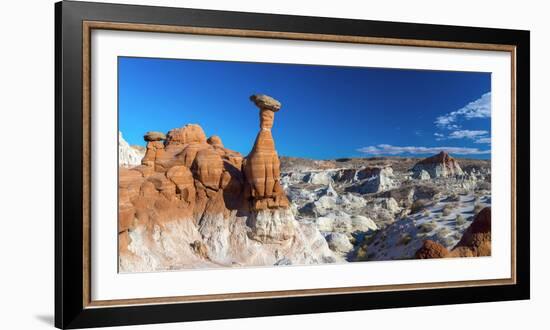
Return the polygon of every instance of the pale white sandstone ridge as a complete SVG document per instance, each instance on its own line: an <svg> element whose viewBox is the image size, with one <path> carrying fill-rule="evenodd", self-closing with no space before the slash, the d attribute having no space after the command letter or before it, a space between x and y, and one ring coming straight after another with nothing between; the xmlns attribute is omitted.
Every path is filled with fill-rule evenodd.
<svg viewBox="0 0 550 330"><path fill-rule="evenodd" d="M145 150L141 150L133 146L130 146L124 138L121 132L119 132L118 148L119 150L119 166L130 167L137 166L141 164L142 159L145 154Z"/></svg>
<svg viewBox="0 0 550 330"><path fill-rule="evenodd" d="M359 172L365 179L362 183L357 189L357 191L363 194L368 193L375 193L384 191L388 190L397 186L394 177L393 168L389 167L380 167L366 168Z"/></svg>
<svg viewBox="0 0 550 330"><path fill-rule="evenodd" d="M295 220L293 214L287 209L282 209L274 214L258 213L251 222L251 216L238 216L234 213L227 218L221 214L205 215L197 226L191 219L172 221L162 225L155 225L151 231L142 226L130 231L131 242L127 248L137 257L127 257L120 260L120 272L136 272L191 268L284 265L295 265L330 263L345 261L331 251L327 242L317 229L314 224L300 223ZM195 243L204 244L205 255L201 257L194 250Z"/></svg>
<svg viewBox="0 0 550 330"><path fill-rule="evenodd" d="M351 251L353 248L353 246L349 240L349 239L347 235L343 233L334 232L327 235L326 239L328 243L330 248L337 253L344 255Z"/></svg>

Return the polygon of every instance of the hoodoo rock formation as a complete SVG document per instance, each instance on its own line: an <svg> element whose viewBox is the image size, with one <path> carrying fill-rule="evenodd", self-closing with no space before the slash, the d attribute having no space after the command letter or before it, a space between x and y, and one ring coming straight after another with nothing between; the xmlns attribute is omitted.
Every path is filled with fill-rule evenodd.
<svg viewBox="0 0 550 330"><path fill-rule="evenodd" d="M280 110L281 106L280 102L266 95L253 95L250 98L260 110L260 131L257 136L252 150L243 163L243 168L248 185L247 190L250 197L252 210L259 210L272 209L280 207L288 207L289 203L280 183L280 161L275 148L275 145L271 130L273 126L275 113Z"/></svg>
<svg viewBox="0 0 550 330"><path fill-rule="evenodd" d="M154 169L155 162L157 157L157 151L162 152L164 145L162 141L166 139L166 137L163 133L157 132L148 132L144 135L144 139L147 143L146 148L146 152L141 162L141 164L152 167Z"/></svg>
<svg viewBox="0 0 550 330"><path fill-rule="evenodd" d="M416 252L415 257L419 259L454 257L468 257L491 256L491 207L486 207L479 212L458 243L450 251L440 244L436 242L429 240L424 241L423 246Z"/></svg>
<svg viewBox="0 0 550 330"><path fill-rule="evenodd" d="M143 137L147 143L147 149L140 165L130 168L121 168L119 172L119 265L122 272L148 271L204 267L258 266L280 264L305 264L334 262L338 260L314 224L297 222L289 206L289 202L280 184L280 163L271 131L275 113L282 106L279 102L266 95L255 95L250 98L260 109L260 131L250 154L245 158L239 153L225 148L220 137L214 135L207 139L203 130L199 125L191 124L169 131L166 135L158 132L149 132Z"/></svg>
<svg viewBox="0 0 550 330"><path fill-rule="evenodd" d="M463 172L457 161L446 152L442 150L439 154L426 158L417 163L412 169L413 173L413 177L420 179L426 179L426 173L428 173L431 178L448 177L456 175L460 175L464 173Z"/></svg>

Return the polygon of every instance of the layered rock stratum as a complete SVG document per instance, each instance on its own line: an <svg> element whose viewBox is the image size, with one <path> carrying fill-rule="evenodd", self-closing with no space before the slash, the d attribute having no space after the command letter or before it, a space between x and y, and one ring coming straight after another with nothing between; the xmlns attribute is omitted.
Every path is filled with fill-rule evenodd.
<svg viewBox="0 0 550 330"><path fill-rule="evenodd" d="M190 124L171 130L165 135L159 132L149 132L143 137L147 143L146 152L140 165L129 169L121 168L119 173L119 268L121 272L151 271L190 268L326 263L337 262L339 257L330 250L327 242L315 225L296 221L280 182L280 163L271 131L275 112L280 110L281 104L271 97L264 95L252 95L251 100L260 109L260 130L250 153L245 157L239 153L225 148L219 135L207 138L200 125Z"/></svg>

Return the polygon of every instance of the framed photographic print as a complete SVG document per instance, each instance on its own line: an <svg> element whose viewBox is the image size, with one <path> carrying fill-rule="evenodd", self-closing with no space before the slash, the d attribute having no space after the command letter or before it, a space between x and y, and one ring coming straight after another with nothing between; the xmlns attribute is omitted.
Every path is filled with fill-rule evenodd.
<svg viewBox="0 0 550 330"><path fill-rule="evenodd" d="M509 30L110 4L63 1L56 4L56 327L71 328L168 322L524 299L529 299L529 31Z"/></svg>

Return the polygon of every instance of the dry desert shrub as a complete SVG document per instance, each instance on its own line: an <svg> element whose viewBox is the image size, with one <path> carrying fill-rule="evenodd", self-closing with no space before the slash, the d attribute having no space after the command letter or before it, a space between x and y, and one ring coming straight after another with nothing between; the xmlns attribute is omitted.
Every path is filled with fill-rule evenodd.
<svg viewBox="0 0 550 330"><path fill-rule="evenodd" d="M367 246L368 245L364 244L357 249L356 260L359 261L366 261L368 258L367 250Z"/></svg>
<svg viewBox="0 0 550 330"><path fill-rule="evenodd" d="M443 216L447 216L451 214L459 205L459 203L457 202L453 202L445 205L442 209Z"/></svg>
<svg viewBox="0 0 550 330"><path fill-rule="evenodd" d="M465 224L466 223L466 219L461 215L459 215L461 214L457 215L455 221L457 226L461 226Z"/></svg>
<svg viewBox="0 0 550 330"><path fill-rule="evenodd" d="M484 207L482 204L476 203L474 207L473 213L475 214L473 215L477 215Z"/></svg>
<svg viewBox="0 0 550 330"><path fill-rule="evenodd" d="M476 190L483 190L490 191L491 189L491 184L489 182L483 181L477 184Z"/></svg>
<svg viewBox="0 0 550 330"><path fill-rule="evenodd" d="M433 231L437 226L437 225L434 220L429 222L426 222L421 224L418 226L418 230L422 233L427 233Z"/></svg>
<svg viewBox="0 0 550 330"><path fill-rule="evenodd" d="M403 234L398 242L398 245L405 245L409 244L412 239L412 237L408 234Z"/></svg>
<svg viewBox="0 0 550 330"><path fill-rule="evenodd" d="M414 201L411 206L411 214L413 214L417 213L425 208L431 204L431 203L429 200L425 199L419 199L415 201Z"/></svg>
<svg viewBox="0 0 550 330"><path fill-rule="evenodd" d="M454 194L449 195L446 200L446 201L451 202L456 202L460 201L460 195L456 193L452 193Z"/></svg>

